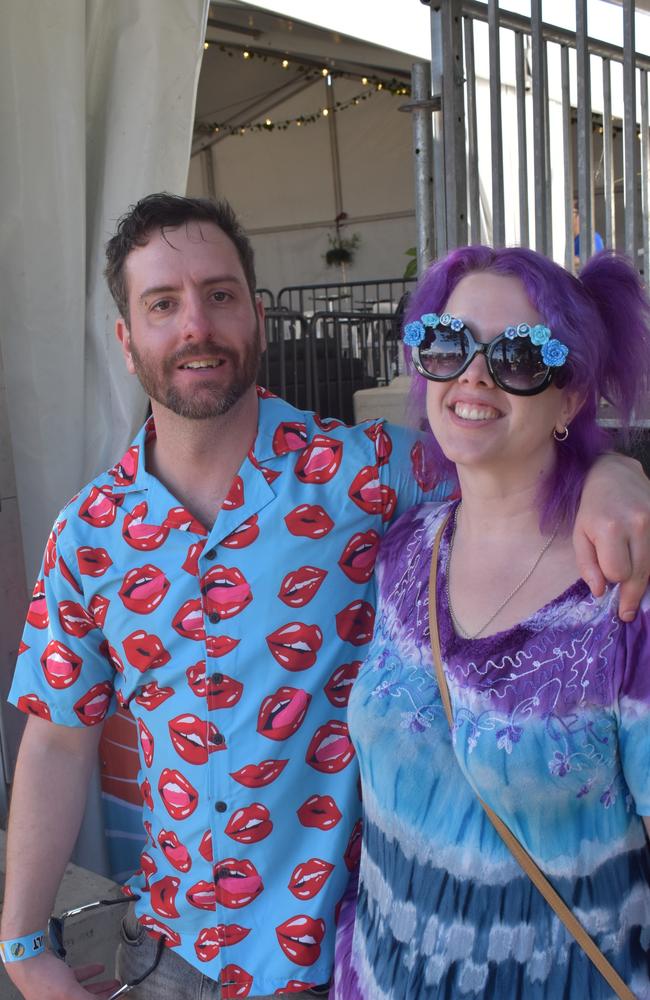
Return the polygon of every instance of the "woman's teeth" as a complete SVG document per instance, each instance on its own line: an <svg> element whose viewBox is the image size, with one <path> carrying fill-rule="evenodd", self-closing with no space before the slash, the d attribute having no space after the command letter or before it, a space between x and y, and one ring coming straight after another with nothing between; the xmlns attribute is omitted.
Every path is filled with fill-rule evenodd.
<svg viewBox="0 0 650 1000"><path fill-rule="evenodd" d="M487 406L480 406L457 402L453 408L453 412L459 417L465 420L481 421L494 419L499 417L499 412L494 408Z"/></svg>

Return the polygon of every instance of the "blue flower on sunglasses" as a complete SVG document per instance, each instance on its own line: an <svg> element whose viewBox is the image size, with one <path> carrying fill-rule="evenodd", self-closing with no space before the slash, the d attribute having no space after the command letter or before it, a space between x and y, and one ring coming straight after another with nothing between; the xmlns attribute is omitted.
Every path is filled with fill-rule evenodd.
<svg viewBox="0 0 650 1000"><path fill-rule="evenodd" d="M421 319L422 324L426 327L437 328L440 323L440 318L437 313L431 313L427 314L422 314Z"/></svg>
<svg viewBox="0 0 650 1000"><path fill-rule="evenodd" d="M425 329L423 323L418 320L405 324L404 331L404 344L411 347L416 347L420 345L425 336Z"/></svg>
<svg viewBox="0 0 650 1000"><path fill-rule="evenodd" d="M505 329L504 334L507 339L514 340L518 335L517 327L513 326L510 326Z"/></svg>
<svg viewBox="0 0 650 1000"><path fill-rule="evenodd" d="M542 358L545 364L549 367L559 367L564 364L569 352L567 346L555 339L550 339L542 345L541 352Z"/></svg>
<svg viewBox="0 0 650 1000"><path fill-rule="evenodd" d="M520 323L517 327L517 335L521 337L525 337L529 336L531 329L530 325L526 323Z"/></svg>
<svg viewBox="0 0 650 1000"><path fill-rule="evenodd" d="M549 328L543 325L539 324L532 327L530 331L530 339L533 344L537 346L541 346L547 343L551 337L551 332Z"/></svg>

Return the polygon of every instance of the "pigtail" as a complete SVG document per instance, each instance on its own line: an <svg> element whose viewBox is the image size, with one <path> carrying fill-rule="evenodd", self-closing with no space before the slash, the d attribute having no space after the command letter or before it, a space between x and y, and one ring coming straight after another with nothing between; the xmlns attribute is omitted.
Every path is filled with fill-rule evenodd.
<svg viewBox="0 0 650 1000"><path fill-rule="evenodd" d="M598 392L615 408L623 426L629 427L635 409L646 396L650 385L650 302L644 289L639 275L627 258L612 251L603 251L590 259L579 275L580 282L595 305L607 333L600 356L600 369L596 374Z"/></svg>

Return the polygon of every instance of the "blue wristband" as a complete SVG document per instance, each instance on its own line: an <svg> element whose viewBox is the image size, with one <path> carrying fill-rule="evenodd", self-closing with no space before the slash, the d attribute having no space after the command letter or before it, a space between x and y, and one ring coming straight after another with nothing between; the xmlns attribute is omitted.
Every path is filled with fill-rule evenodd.
<svg viewBox="0 0 650 1000"><path fill-rule="evenodd" d="M45 931L39 931L18 938L0 941L0 957L5 964L17 961L21 961L38 955L45 951Z"/></svg>

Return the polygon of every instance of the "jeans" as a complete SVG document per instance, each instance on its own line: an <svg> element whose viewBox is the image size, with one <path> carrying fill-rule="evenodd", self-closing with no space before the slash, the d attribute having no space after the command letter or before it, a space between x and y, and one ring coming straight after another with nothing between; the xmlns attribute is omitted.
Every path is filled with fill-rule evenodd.
<svg viewBox="0 0 650 1000"><path fill-rule="evenodd" d="M221 1000L221 990L218 982L204 975L171 949L165 948L157 968L138 986L126 995L131 1000ZM153 963L156 951L156 941L150 937L138 922L131 906L122 923L121 938L116 961L116 973L121 983L131 982ZM329 991L324 986L315 990L308 990L299 994L292 994L292 1000L326 1000ZM252 997L248 1000L275 1000L272 996L264 997Z"/></svg>

